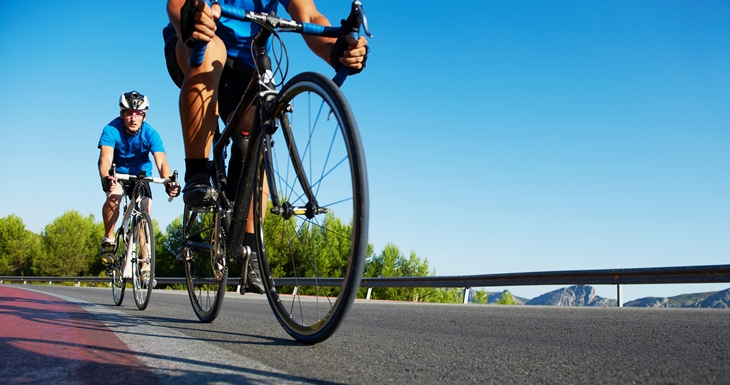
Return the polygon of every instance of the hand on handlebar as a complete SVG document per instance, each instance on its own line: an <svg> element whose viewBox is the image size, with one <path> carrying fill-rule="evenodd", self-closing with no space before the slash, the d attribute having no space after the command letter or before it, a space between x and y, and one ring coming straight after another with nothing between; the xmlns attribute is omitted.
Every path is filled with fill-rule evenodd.
<svg viewBox="0 0 730 385"><path fill-rule="evenodd" d="M181 36L182 40L188 47L192 48L196 42L202 42L206 43L213 39L216 29L216 22L220 17L220 6L215 6L212 8L203 0L186 0L180 11L180 20Z"/></svg>
<svg viewBox="0 0 730 385"><path fill-rule="evenodd" d="M104 192L110 192L111 190L117 182L117 178L110 176L105 176L101 178L101 180L102 188Z"/></svg>
<svg viewBox="0 0 730 385"><path fill-rule="evenodd" d="M170 202L176 197L180 195L181 191L180 185L177 181L178 177L178 172L174 171L170 177L166 179L165 186L165 190L169 197L168 201Z"/></svg>
<svg viewBox="0 0 730 385"><path fill-rule="evenodd" d="M350 68L350 75L356 74L362 71L366 67L367 56L370 51L365 38L361 36L356 40L350 34L343 37L338 38L330 54L330 63L337 72L343 64Z"/></svg>
<svg viewBox="0 0 730 385"><path fill-rule="evenodd" d="M170 182L165 183L165 189L167 194L171 197L175 197L179 196L181 191L180 186L180 184L174 181L170 181Z"/></svg>

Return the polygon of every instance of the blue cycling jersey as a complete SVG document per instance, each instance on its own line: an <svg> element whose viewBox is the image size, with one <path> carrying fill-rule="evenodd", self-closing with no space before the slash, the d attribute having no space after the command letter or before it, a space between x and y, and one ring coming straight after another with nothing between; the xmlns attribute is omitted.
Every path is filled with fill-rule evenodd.
<svg viewBox="0 0 730 385"><path fill-rule="evenodd" d="M117 117L104 127L99 142L98 147L107 146L114 148L114 156L113 163L115 163L117 171L125 174L138 175L140 170L144 170L148 176L152 176L152 163L149 157L149 153L165 152L164 146L160 136L156 130L150 125L144 122L136 135L130 136L126 133L121 118Z"/></svg>
<svg viewBox="0 0 730 385"><path fill-rule="evenodd" d="M222 17L220 20L216 33L226 45L228 57L244 63L253 68L255 65L251 55L251 43L253 38L259 29L258 25L247 22L243 22ZM285 9L288 7L290 0L224 0L220 2L240 9L261 13L269 13L273 11L277 11L279 3L283 5ZM166 42L175 34L174 29L169 23L163 31L163 36Z"/></svg>

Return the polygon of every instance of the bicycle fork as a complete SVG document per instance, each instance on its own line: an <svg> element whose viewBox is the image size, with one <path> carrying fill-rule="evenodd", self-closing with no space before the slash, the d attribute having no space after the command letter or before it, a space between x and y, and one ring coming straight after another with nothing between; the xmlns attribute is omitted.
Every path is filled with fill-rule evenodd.
<svg viewBox="0 0 730 385"><path fill-rule="evenodd" d="M124 261L124 265L122 270L122 274L123 278L128 279L133 278L133 267L136 260L136 255L134 242L133 238L130 233L125 236L124 249L125 247L124 254L125 256Z"/></svg>

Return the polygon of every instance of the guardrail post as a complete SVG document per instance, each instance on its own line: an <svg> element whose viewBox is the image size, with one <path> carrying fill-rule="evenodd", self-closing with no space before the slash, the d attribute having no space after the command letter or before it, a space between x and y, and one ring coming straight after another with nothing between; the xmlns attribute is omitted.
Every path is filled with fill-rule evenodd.
<svg viewBox="0 0 730 385"><path fill-rule="evenodd" d="M372 287L369 287L367 291L366 298L366 300L370 300L372 291Z"/></svg>
<svg viewBox="0 0 730 385"><path fill-rule="evenodd" d="M617 285L617 306L619 307L623 307L622 300L622 285L618 284Z"/></svg>
<svg viewBox="0 0 730 385"><path fill-rule="evenodd" d="M80 287L80 283L82 282L78 281L77 281L75 285L76 287Z"/></svg>
<svg viewBox="0 0 730 385"><path fill-rule="evenodd" d="M53 285L52 284L52 281L49 281L49 286Z"/></svg>
<svg viewBox="0 0 730 385"><path fill-rule="evenodd" d="M467 304L468 302L470 288L469 287L465 287L463 291L463 304Z"/></svg>

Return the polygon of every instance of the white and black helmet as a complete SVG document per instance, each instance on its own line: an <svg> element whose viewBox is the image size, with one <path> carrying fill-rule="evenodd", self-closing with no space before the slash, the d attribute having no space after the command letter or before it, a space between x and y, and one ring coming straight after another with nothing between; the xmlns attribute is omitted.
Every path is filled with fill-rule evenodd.
<svg viewBox="0 0 730 385"><path fill-rule="evenodd" d="M148 98L144 95L136 91L132 91L121 94L119 102L120 110L134 110L147 111L149 108L149 103Z"/></svg>

